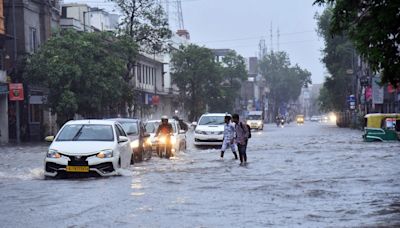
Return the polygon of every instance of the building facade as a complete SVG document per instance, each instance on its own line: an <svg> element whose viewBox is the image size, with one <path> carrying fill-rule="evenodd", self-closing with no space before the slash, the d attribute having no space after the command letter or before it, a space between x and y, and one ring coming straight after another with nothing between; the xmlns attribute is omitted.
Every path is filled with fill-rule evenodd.
<svg viewBox="0 0 400 228"><path fill-rule="evenodd" d="M45 89L32 87L24 83L22 76L22 71L25 57L30 54L36 51L51 35L54 30L58 28L60 17L60 5L58 0L4 0L4 6L5 28L6 33L9 38L4 41L4 66L9 83L23 83L25 96L24 101L19 102L20 116L20 131L21 139L26 141L33 140L40 140L44 134L44 129L47 124L45 116L48 114L44 108L44 102L46 99ZM8 130L10 139L16 139L16 102L8 101Z"/></svg>
<svg viewBox="0 0 400 228"><path fill-rule="evenodd" d="M118 26L120 15L116 14L109 13L103 9L95 7L90 7L86 4L70 3L72 4L63 4L61 8L61 17L60 26L65 29L73 29L79 31L93 32L96 31L116 31Z"/></svg>

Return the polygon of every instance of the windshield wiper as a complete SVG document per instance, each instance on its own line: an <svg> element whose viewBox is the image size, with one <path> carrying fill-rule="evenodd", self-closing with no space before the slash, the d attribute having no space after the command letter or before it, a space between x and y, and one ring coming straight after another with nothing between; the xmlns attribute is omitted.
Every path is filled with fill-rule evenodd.
<svg viewBox="0 0 400 228"><path fill-rule="evenodd" d="M211 121L207 122L203 124L200 125L215 125L215 122L214 121Z"/></svg>
<svg viewBox="0 0 400 228"><path fill-rule="evenodd" d="M75 135L72 139L72 141L76 141L78 139L82 132L82 130L85 125L82 125Z"/></svg>

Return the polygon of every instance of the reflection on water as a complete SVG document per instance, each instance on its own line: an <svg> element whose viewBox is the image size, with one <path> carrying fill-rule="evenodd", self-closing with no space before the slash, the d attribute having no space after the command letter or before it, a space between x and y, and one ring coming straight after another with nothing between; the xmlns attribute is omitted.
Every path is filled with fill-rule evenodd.
<svg viewBox="0 0 400 228"><path fill-rule="evenodd" d="M121 177L92 179L75 181L62 180L46 181L39 181L35 177L42 168L43 153L19 153L6 152L0 155L7 159L0 160L0 219L5 227L26 227L32 224L40 226L54 226L50 221L41 219L51 213L54 219L61 222L60 226L89 226L100 218L102 226L151 227L184 227L193 225L197 227L291 227L295 226L314 227L333 226L337 227L394 226L400 225L400 165L399 143L363 143L361 136L363 132L307 122L301 126L291 124L281 128L267 124L263 132L253 132L249 141L248 154L249 163L247 167L240 167L238 161L231 158L232 154L228 151L224 159L219 158L219 148L196 149L189 144L189 149L184 153L178 153L173 159L162 159L154 157L149 161L136 164L129 169L120 170ZM19 219L24 215L28 219ZM44 147L36 150L45 151Z"/></svg>

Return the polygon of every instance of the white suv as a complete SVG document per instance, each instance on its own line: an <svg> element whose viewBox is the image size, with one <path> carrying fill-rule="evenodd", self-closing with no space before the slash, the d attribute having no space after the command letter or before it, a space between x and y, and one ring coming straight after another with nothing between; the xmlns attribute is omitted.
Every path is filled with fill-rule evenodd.
<svg viewBox="0 0 400 228"><path fill-rule="evenodd" d="M208 114L203 114L200 118L198 123L194 123L196 126L194 136L194 145L197 146L206 145L215 146L222 145L224 130L224 117L230 114L220 113L206 113Z"/></svg>

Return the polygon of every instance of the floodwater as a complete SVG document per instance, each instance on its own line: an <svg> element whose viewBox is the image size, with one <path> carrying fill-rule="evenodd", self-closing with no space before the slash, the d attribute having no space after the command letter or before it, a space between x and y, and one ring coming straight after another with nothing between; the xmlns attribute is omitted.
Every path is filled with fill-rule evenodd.
<svg viewBox="0 0 400 228"><path fill-rule="evenodd" d="M133 166L129 169L120 171L121 175L116 177L60 180L43 180L43 161L47 147L46 144L0 147L0 227L353 227L400 226L400 143L366 143L362 141L361 131L338 128L332 125L307 122L301 126L291 124L281 128L267 124L263 132L253 132L249 142L248 153L249 164L245 167L240 166L228 150L223 160L219 159L219 149L199 149L189 146L188 150L169 160L157 158Z"/></svg>

